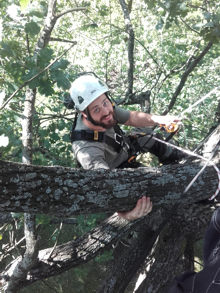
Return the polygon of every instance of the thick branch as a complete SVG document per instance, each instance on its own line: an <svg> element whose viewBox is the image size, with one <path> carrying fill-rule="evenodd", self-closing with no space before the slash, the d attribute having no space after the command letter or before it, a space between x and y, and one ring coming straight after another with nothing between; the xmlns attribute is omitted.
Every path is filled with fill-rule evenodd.
<svg viewBox="0 0 220 293"><path fill-rule="evenodd" d="M179 198L185 187L197 173L201 168L197 162L190 165L181 165L165 166L161 168L140 168L136 170L121 170L107 171L103 170L89 171L78 169L74 169L59 167L54 167L32 166L2 161L0 161L0 211L9 212L20 212L41 213L59 216L70 216L84 213L111 212L131 209L139 198L145 193L150 196L154 204L154 209L162 206L169 206L175 199ZM218 184L216 172L213 167L207 167L201 178L197 180L196 185L189 190L184 200L186 202L193 202L200 199L204 199L212 195L216 189ZM172 184L172 191L169 185Z"/></svg>
<svg viewBox="0 0 220 293"><path fill-rule="evenodd" d="M118 217L116 213L114 215L107 219L98 226L78 239L56 247L51 254L51 248L40 251L38 257L38 261L34 267L30 271L26 279L27 280L21 280L17 287L17 289L30 284L41 279L60 274L65 271L82 263L84 263L93 258L109 244L121 237L125 236L129 230L135 227L141 220L130 221L123 220ZM0 279L4 288L7 283L8 278L13 267L20 259L18 258L6 267L4 271L1 272Z"/></svg>

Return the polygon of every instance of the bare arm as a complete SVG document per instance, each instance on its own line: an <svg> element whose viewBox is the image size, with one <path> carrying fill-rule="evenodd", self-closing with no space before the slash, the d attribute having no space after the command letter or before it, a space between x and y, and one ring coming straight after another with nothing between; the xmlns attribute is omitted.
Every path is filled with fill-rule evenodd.
<svg viewBox="0 0 220 293"><path fill-rule="evenodd" d="M181 119L176 116L162 116L151 114L144 113L135 111L130 111L130 116L126 123L124 125L136 127L143 127L154 126L159 124L168 125L173 122L179 122Z"/></svg>

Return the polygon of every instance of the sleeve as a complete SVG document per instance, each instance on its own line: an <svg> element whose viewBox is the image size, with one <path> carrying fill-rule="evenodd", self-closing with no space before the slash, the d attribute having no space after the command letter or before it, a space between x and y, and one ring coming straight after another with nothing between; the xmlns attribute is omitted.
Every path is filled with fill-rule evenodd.
<svg viewBox="0 0 220 293"><path fill-rule="evenodd" d="M119 124L123 124L127 122L130 116L130 111L124 109L119 107L116 104L115 107L115 111L116 119Z"/></svg>
<svg viewBox="0 0 220 293"><path fill-rule="evenodd" d="M84 169L88 170L105 169L110 169L110 168L106 162L105 157L105 153L103 149L92 145L88 142L86 146L81 146L78 144L73 143L73 150L76 157L76 158L83 168Z"/></svg>
<svg viewBox="0 0 220 293"><path fill-rule="evenodd" d="M218 208L218 209L214 211L210 224L205 234L203 245L203 252L204 262L205 266L207 264L213 259L215 251L214 250L217 244L219 243L220 239L220 208Z"/></svg>

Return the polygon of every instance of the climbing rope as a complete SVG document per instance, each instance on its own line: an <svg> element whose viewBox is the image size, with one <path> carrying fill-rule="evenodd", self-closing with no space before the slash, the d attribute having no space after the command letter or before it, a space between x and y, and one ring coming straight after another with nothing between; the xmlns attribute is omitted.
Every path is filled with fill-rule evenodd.
<svg viewBox="0 0 220 293"><path fill-rule="evenodd" d="M216 165L209 159L205 158L204 157L194 153L195 152L189 151L191 150L186 150L182 148L171 144L165 141L163 141L155 137L152 137L152 139L156 140L169 146L173 148L175 148L191 156L193 156L203 160L207 162L208 161L215 169L217 173L218 177L218 185L217 189L213 195L211 196L209 200L211 200L215 198L219 192L220 190L220 171ZM145 135L148 137L150 137L150 135Z"/></svg>

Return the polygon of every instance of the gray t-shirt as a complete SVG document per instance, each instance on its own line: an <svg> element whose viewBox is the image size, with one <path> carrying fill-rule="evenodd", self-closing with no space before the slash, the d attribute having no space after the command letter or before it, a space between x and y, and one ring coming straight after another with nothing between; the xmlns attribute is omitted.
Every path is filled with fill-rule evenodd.
<svg viewBox="0 0 220 293"><path fill-rule="evenodd" d="M111 146L105 143L97 142L81 141L74 141L72 145L73 151L77 159L84 169L91 170L103 168L104 169L113 169L117 167L128 158L127 148L123 148L119 153ZM119 124L123 124L129 119L130 113L126 110L115 106L115 113L116 119ZM92 130L86 126L82 120L82 114L80 114L77 119L77 122L75 130ZM113 127L105 131L106 135L114 138L115 131Z"/></svg>

